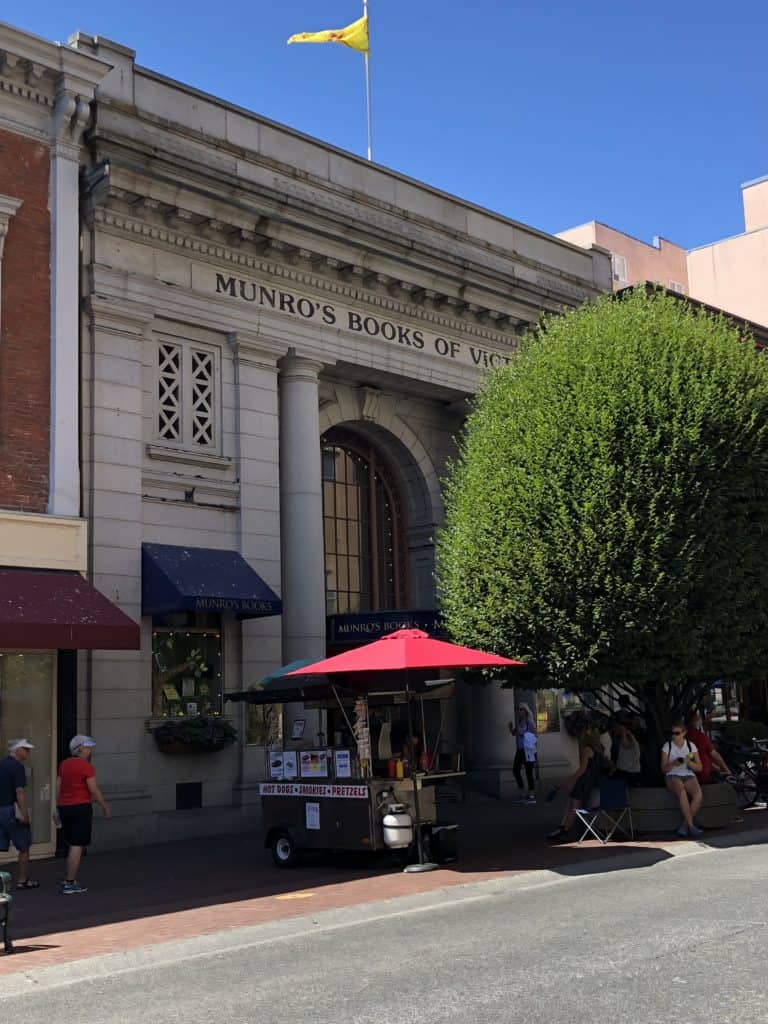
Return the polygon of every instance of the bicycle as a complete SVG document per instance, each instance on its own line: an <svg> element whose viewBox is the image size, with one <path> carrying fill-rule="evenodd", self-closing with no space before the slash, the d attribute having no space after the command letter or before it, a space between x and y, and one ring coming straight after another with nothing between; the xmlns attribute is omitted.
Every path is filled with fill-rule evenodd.
<svg viewBox="0 0 768 1024"><path fill-rule="evenodd" d="M752 748L746 748L722 741L729 748L727 756L730 762L737 768L726 780L735 787L742 809L753 806L760 801L768 799L768 740L752 738Z"/></svg>

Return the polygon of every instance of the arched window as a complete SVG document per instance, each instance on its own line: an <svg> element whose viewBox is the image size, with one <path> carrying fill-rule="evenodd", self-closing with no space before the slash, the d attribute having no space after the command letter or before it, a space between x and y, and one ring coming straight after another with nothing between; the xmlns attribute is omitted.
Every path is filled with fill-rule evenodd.
<svg viewBox="0 0 768 1024"><path fill-rule="evenodd" d="M328 614L350 614L407 607L407 582L405 536L402 507L396 483L387 466L373 447L349 432L336 428L323 437L322 446L325 562L326 574L326 606Z"/></svg>

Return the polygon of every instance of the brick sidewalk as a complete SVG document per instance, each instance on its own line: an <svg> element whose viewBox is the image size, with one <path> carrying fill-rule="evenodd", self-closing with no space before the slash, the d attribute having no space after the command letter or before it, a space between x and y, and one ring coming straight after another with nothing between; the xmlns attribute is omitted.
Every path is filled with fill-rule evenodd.
<svg viewBox="0 0 768 1024"><path fill-rule="evenodd" d="M351 856L316 859L294 870L275 869L259 837L215 837L91 855L84 863L81 875L90 892L81 896L61 897L56 884L63 871L63 862L51 860L33 863L34 875L41 883L41 890L15 893L13 932L17 955L0 958L0 975L230 929L542 869L571 874L609 870L620 854L624 868L628 856L647 866L650 849L656 851L659 860L666 859L669 837L652 842L547 846L542 837L553 825L557 812L548 806L518 807L473 795L466 805L447 808L448 815L460 823L460 862L425 874L404 874L384 856L375 859ZM768 826L767 812L752 812L733 834ZM728 832L719 831L718 842L727 841Z"/></svg>

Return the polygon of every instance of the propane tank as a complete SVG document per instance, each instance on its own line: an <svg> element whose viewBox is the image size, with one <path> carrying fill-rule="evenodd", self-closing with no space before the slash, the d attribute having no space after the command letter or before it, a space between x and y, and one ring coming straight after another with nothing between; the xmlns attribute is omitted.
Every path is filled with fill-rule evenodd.
<svg viewBox="0 0 768 1024"><path fill-rule="evenodd" d="M412 817L403 804L390 804L382 820L383 841L388 848L395 849L405 848L411 845L414 833Z"/></svg>

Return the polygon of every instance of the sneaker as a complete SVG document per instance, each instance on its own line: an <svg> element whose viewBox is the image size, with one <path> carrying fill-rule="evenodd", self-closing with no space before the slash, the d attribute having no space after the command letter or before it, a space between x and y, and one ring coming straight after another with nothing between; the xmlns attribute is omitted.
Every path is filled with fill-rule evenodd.
<svg viewBox="0 0 768 1024"><path fill-rule="evenodd" d="M687 826L684 825L677 829L677 835L683 838L689 838L689 834Z"/></svg>
<svg viewBox="0 0 768 1024"><path fill-rule="evenodd" d="M534 794L530 794L525 798L524 803L528 805L536 805L536 798Z"/></svg>
<svg viewBox="0 0 768 1024"><path fill-rule="evenodd" d="M567 836L568 830L561 826L546 836L546 841L551 842L558 841L565 838Z"/></svg>
<svg viewBox="0 0 768 1024"><path fill-rule="evenodd" d="M87 887L80 885L76 880L70 881L65 880L61 887L61 892L63 895L72 894L80 894L85 893L88 891Z"/></svg>
<svg viewBox="0 0 768 1024"><path fill-rule="evenodd" d="M690 837L697 837L703 835L703 829L693 824L688 830Z"/></svg>

